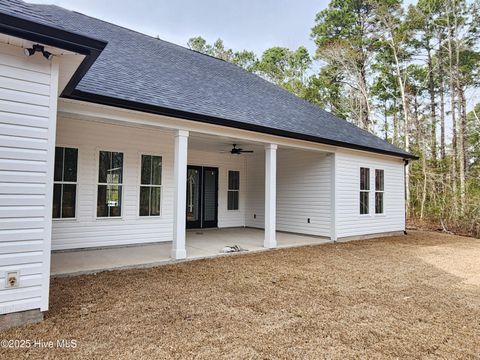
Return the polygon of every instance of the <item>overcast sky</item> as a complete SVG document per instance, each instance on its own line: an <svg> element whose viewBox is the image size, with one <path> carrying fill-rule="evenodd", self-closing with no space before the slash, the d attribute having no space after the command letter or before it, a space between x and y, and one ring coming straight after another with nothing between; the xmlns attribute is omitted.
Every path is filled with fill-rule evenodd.
<svg viewBox="0 0 480 360"><path fill-rule="evenodd" d="M282 46L294 49L301 45L305 45L313 56L316 47L309 36L317 13L328 6L329 0L242 0L238 1L220 0L26 0L27 2L53 4L126 27L153 36L158 36L163 39L184 46L190 37L201 35L210 43L221 37L224 41L226 46L238 50L252 50L259 55L266 49L273 46ZM468 92L467 105L469 109L480 100L480 92L475 89ZM406 4L415 3L415 0L405 0Z"/></svg>
<svg viewBox="0 0 480 360"><path fill-rule="evenodd" d="M54 4L154 36L159 35L162 39L185 46L190 37L201 35L211 43L218 38L222 38L227 46L236 50L251 49L259 55L266 49L272 46L284 46L292 49L302 45L306 46L313 55L315 47L310 37L310 32L314 22L315 14L328 5L328 0L244 0L238 1L216 0L58 0L27 0L27 2Z"/></svg>

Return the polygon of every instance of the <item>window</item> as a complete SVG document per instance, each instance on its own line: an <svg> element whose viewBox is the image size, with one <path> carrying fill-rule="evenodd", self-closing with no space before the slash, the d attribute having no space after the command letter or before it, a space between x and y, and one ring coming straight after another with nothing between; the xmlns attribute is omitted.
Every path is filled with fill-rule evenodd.
<svg viewBox="0 0 480 360"><path fill-rule="evenodd" d="M228 174L228 200L227 209L230 210L238 210L239 208L239 171L229 171Z"/></svg>
<svg viewBox="0 0 480 360"><path fill-rule="evenodd" d="M53 202L53 218L75 218L77 179L78 148L56 147L55 150L54 181Z"/></svg>
<svg viewBox="0 0 480 360"><path fill-rule="evenodd" d="M161 185L162 167L162 157L149 155L141 155L141 174L140 195L139 216L160 216Z"/></svg>
<svg viewBox="0 0 480 360"><path fill-rule="evenodd" d="M378 214L383 214L384 212L384 170L376 169L375 172L375 213Z"/></svg>
<svg viewBox="0 0 480 360"><path fill-rule="evenodd" d="M370 181L370 169L361 167L360 170L360 214L362 215L369 214L369 203Z"/></svg>
<svg viewBox="0 0 480 360"><path fill-rule="evenodd" d="M123 153L119 152L99 151L99 158L98 188L97 195L97 217L121 217L122 197L123 171Z"/></svg>

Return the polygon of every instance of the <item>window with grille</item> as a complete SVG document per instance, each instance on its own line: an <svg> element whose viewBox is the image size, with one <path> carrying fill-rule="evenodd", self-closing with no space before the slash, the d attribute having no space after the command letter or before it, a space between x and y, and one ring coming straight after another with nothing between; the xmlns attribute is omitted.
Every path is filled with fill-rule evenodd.
<svg viewBox="0 0 480 360"><path fill-rule="evenodd" d="M67 218L76 218L76 205L77 183L78 150L75 148L63 147L56 147L55 149L54 182L52 215L54 219Z"/></svg>
<svg viewBox="0 0 480 360"><path fill-rule="evenodd" d="M227 209L230 210L239 210L239 171L231 171L231 169L228 173L228 205Z"/></svg>
<svg viewBox="0 0 480 360"><path fill-rule="evenodd" d="M139 216L159 216L161 207L162 171L162 156L146 155L141 155L141 176L140 193Z"/></svg>
<svg viewBox="0 0 480 360"><path fill-rule="evenodd" d="M361 167L360 170L360 214L363 215L369 214L369 205L370 183L370 169L368 168Z"/></svg>
<svg viewBox="0 0 480 360"><path fill-rule="evenodd" d="M375 169L375 213L378 214L383 214L384 212L384 170L379 169Z"/></svg>
<svg viewBox="0 0 480 360"><path fill-rule="evenodd" d="M97 217L121 217L122 207L123 170L123 152L99 151L99 158L98 185L97 194Z"/></svg>

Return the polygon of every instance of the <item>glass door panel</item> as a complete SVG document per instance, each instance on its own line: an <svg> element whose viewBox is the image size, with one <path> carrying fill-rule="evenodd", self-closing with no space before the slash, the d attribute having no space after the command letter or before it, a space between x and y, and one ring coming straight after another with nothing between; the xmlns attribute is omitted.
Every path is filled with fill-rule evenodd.
<svg viewBox="0 0 480 360"><path fill-rule="evenodd" d="M189 166L187 169L187 181L186 212L186 216L187 228L201 228L201 167L193 167Z"/></svg>
<svg viewBox="0 0 480 360"><path fill-rule="evenodd" d="M187 228L198 228L217 227L218 223L218 168L194 166L187 166L187 173L186 208L186 224Z"/></svg>
<svg viewBox="0 0 480 360"><path fill-rule="evenodd" d="M217 196L218 174L218 168L211 168L203 167L203 216L202 227L217 227Z"/></svg>

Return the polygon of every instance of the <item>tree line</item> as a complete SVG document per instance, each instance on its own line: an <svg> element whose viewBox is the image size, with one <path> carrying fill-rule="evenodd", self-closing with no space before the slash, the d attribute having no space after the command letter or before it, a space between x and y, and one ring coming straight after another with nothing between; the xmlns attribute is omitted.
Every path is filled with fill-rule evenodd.
<svg viewBox="0 0 480 360"><path fill-rule="evenodd" d="M293 50L283 47L271 47L258 56L250 50L235 51L226 47L221 39L209 44L200 36L189 39L188 46L192 49L233 63L259 75L296 95L330 111L339 117L351 122L418 156L419 160L411 163L407 168L407 209L410 222L422 225L432 225L443 230L480 236L480 104L474 104L480 83L480 0L422 0L408 6L397 0L331 0L327 8L316 14L310 34L317 50L311 55L303 45Z"/></svg>

